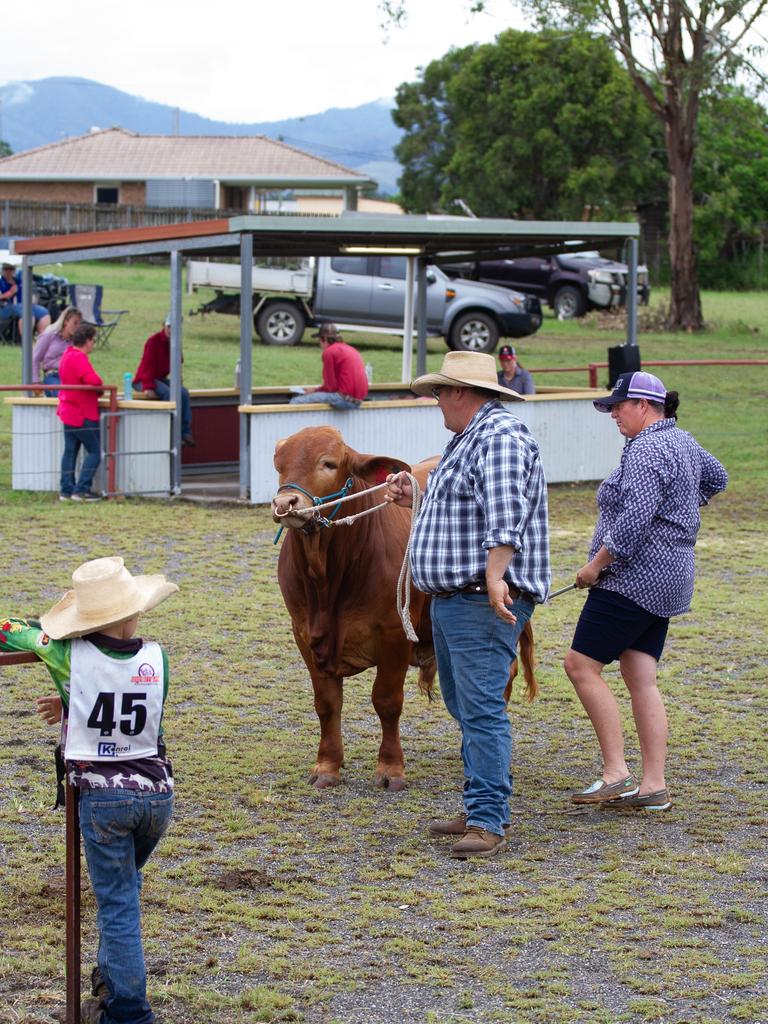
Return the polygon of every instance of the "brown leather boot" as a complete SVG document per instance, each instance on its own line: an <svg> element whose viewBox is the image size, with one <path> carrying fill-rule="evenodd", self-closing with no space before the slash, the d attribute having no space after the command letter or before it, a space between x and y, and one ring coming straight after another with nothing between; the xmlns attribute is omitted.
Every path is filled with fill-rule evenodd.
<svg viewBox="0 0 768 1024"><path fill-rule="evenodd" d="M428 827L428 831L430 835L438 837L447 836L463 836L467 830L465 813L462 813L451 819L437 819L432 821ZM512 829L512 824L508 823L503 826L504 830L505 836L509 836Z"/></svg>
<svg viewBox="0 0 768 1024"><path fill-rule="evenodd" d="M81 1003L80 1020L82 1024L101 1024L103 1017L103 1009L101 999L96 997L89 997Z"/></svg>
<svg viewBox="0 0 768 1024"><path fill-rule="evenodd" d="M463 837L451 847L450 856L457 859L480 858L491 858L504 849L507 844L506 838L476 826L468 826Z"/></svg>

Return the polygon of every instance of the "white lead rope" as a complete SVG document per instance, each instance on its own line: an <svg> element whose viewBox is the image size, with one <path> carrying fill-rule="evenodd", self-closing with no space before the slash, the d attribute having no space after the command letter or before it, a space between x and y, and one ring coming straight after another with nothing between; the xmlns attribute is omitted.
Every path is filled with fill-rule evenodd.
<svg viewBox="0 0 768 1024"><path fill-rule="evenodd" d="M361 491L351 493L344 497L333 499L324 503L303 508L289 508L285 513L275 512L278 518L289 516L306 516L311 517L317 512L324 509L337 507L344 503L385 488L389 485L385 482ZM384 502L358 513L340 519L328 520L328 526L341 525L349 525L357 519L372 512L382 508L390 503Z"/></svg>
<svg viewBox="0 0 768 1024"><path fill-rule="evenodd" d="M418 637L413 627L410 617L411 570L409 554L416 520L420 509L422 495L418 482L412 474L407 474L412 488L412 511L411 526L397 585L397 608L406 637L412 642L418 642Z"/></svg>

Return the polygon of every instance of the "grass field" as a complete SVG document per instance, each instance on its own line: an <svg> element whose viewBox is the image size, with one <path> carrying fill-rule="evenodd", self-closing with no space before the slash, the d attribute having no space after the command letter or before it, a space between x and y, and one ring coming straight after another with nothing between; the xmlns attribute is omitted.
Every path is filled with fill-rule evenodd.
<svg viewBox="0 0 768 1024"><path fill-rule="evenodd" d="M371 672L349 681L345 696L346 766L341 787L319 794L306 784L318 740L310 686L276 585L274 531L267 510L138 500L81 507L59 505L55 495L10 494L8 411L0 413L0 494L4 558L0 613L40 614L58 597L80 560L119 552L133 571L163 571L180 584L183 592L146 617L146 634L167 644L172 664L166 729L177 776L177 817L145 873L144 926L152 1002L162 1024L233 1024L297 1020L313 1024L476 1024L563 1024L768 1022L768 930L766 918L766 624L767 368L667 368L659 374L682 394L681 422L728 466L733 485L702 514L695 607L673 623L660 674L671 722L669 778L676 806L666 816L630 816L569 806L566 793L594 778L599 766L594 736L560 666L582 601L571 593L538 610L534 619L542 696L531 706L514 697L511 712L515 745L514 838L509 852L486 864L449 861L446 843L425 836L426 821L458 810L461 773L457 733L441 703L427 704L410 678L402 727L410 789L398 795L371 789L379 731L370 703ZM63 815L53 812L52 732L33 715L33 697L52 690L41 667L3 669L0 711L0 1022L43 1024L62 1002L64 913ZM104 282L107 306L130 308L108 349L93 356L106 381L120 382L167 309L167 273L158 267L89 266L66 269L72 280ZM768 347L768 303L764 295L704 295L710 329L700 336L643 334L643 358L765 358ZM554 585L566 584L584 556L594 520L594 486L557 486L550 493ZM236 319L185 319L185 381L192 387L230 384L238 348ZM613 332L547 318L540 334L518 346L525 366L586 365L622 339ZM319 378L319 353L309 339L293 350L255 348L255 383L308 382ZM393 340L363 336L360 346L378 381L399 377L400 355ZM95 954L94 902L84 895L84 964ZM0 382L19 380L19 350L0 348ZM438 368L445 348L431 341L429 367ZM637 767L636 741L629 731L629 759ZM585 373L562 380L584 385Z"/></svg>

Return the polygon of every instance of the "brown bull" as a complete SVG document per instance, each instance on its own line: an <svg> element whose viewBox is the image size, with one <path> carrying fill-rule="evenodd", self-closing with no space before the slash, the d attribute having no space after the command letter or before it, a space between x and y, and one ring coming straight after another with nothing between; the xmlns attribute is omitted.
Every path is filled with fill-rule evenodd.
<svg viewBox="0 0 768 1024"><path fill-rule="evenodd" d="M281 484L272 502L273 519L287 530L278 561L278 581L291 618L294 637L311 676L321 735L316 764L308 780L318 788L338 785L343 758L341 719L344 678L377 666L371 699L381 722L382 737L373 784L395 790L405 789L404 760L399 733L405 675L410 665L420 667L419 687L429 692L435 673L427 596L412 588L410 595L410 618L420 642L414 644L407 639L396 607L397 582L410 530L411 511L392 504L347 526L326 527L317 519L299 515L297 510L311 508L315 500L343 492L355 494L384 481L388 474L404 469L412 472L423 489L435 458L411 467L396 458L360 454L348 447L336 428L311 426L278 443L274 460ZM532 635L528 626L519 643L529 699L535 695ZM369 508L382 500L380 492L343 504L339 517ZM510 686L516 672L516 662L510 671ZM320 513L329 518L332 509Z"/></svg>

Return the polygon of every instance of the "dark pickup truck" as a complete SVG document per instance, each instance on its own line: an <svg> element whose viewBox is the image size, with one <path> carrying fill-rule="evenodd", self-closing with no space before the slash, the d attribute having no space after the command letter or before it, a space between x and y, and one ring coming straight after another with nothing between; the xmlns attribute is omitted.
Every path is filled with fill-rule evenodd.
<svg viewBox="0 0 768 1024"><path fill-rule="evenodd" d="M552 307L560 320L584 315L588 310L613 308L626 304L628 269L625 264L603 258L597 252L476 262L444 267L449 274L458 272L460 276L487 283L506 287L538 297L540 301ZM646 266L639 266L638 271L638 302L646 304L649 298L648 274Z"/></svg>

